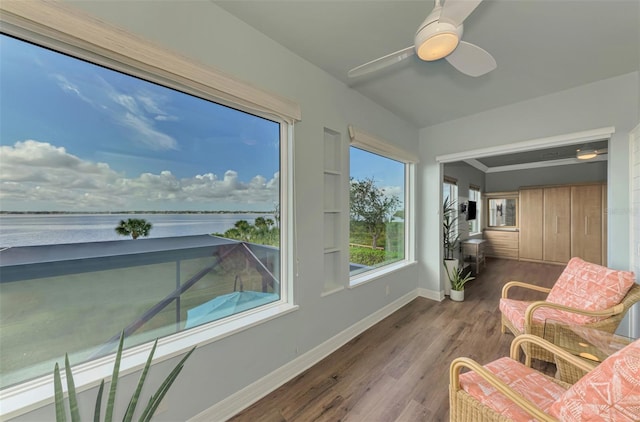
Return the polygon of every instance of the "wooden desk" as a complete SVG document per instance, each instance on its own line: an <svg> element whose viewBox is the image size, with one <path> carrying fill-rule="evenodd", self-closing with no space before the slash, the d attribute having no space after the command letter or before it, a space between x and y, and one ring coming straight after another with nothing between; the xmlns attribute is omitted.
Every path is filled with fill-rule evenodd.
<svg viewBox="0 0 640 422"><path fill-rule="evenodd" d="M472 265L472 269L476 275L480 273L481 268L480 263L483 267L486 264L485 257L484 247L486 243L486 239L469 239L461 242L462 248L462 253L463 261Z"/></svg>

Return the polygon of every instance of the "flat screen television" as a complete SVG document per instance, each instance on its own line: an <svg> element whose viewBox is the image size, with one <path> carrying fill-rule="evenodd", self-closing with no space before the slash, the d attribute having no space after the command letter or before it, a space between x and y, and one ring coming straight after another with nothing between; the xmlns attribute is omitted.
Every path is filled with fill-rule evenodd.
<svg viewBox="0 0 640 422"><path fill-rule="evenodd" d="M477 211L477 202L475 201L470 201L468 202L467 213L467 220L474 220L476 219Z"/></svg>

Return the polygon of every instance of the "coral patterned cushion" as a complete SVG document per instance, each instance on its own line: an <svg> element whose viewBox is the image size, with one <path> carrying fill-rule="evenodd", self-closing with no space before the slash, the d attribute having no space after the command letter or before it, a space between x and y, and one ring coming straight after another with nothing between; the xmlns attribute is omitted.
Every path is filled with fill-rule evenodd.
<svg viewBox="0 0 640 422"><path fill-rule="evenodd" d="M588 262L574 256L569 262L551 290L546 301L579 309L591 311L605 310L619 304L635 282L635 276L633 272L615 270Z"/></svg>
<svg viewBox="0 0 640 422"><path fill-rule="evenodd" d="M484 366L488 370L521 395L546 412L566 391L563 387L551 381L539 372L525 366L518 362L507 357L503 357ZM460 384L462 389L486 406L505 417L515 421L533 421L534 418L515 404L476 373L471 371L460 375Z"/></svg>
<svg viewBox="0 0 640 422"><path fill-rule="evenodd" d="M546 307L540 307L535 310L533 314L533 322L543 325L546 320L551 320L561 322L565 322L569 324L576 324L580 325L596 321L596 317L587 316ZM521 301L512 299L500 298L499 308L502 313L520 332L524 332L525 311L532 302Z"/></svg>
<svg viewBox="0 0 640 422"><path fill-rule="evenodd" d="M549 410L550 414L564 422L599 421L640 421L640 340L637 340L609 357L601 364L582 378L567 391L558 402L552 405Z"/></svg>

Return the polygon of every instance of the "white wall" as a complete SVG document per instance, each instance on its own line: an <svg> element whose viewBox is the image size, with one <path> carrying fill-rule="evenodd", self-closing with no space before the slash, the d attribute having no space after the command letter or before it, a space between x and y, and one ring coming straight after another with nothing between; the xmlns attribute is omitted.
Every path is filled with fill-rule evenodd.
<svg viewBox="0 0 640 422"><path fill-rule="evenodd" d="M415 265L352 289L347 289L323 298L323 257L322 230L323 212L322 195L316 195L323 190L323 163L323 131L325 127L341 133L344 140L348 140L347 125L351 124L381 138L393 141L406 150L418 154L418 129L403 121L227 13L209 1L144 2L81 1L73 4L100 18L124 28L156 43L212 66L262 88L297 101L301 106L303 121L295 125L295 172L297 252L299 263L299 276L295 282L295 295L299 310L197 349L171 390L167 400L168 410L158 415L155 420L184 421L273 371L406 294L416 290L417 269ZM50 405L15 420L51 420L54 414ZM152 367L152 377L163 376L178 360L172 359ZM93 389L81 395L81 408L85 412L92 407L97 392ZM137 380L137 373L124 378L121 385L124 389L132 387ZM390 285L390 295L386 295L386 285Z"/></svg>
<svg viewBox="0 0 640 422"><path fill-rule="evenodd" d="M630 230L631 236L630 249L631 269L636 273L636 281L640 283L640 121L630 136L630 146L629 150L631 171L630 202L631 211L630 222ZM636 304L632 309L634 318L631 333L632 337L636 338L640 337L640 305Z"/></svg>
<svg viewBox="0 0 640 422"><path fill-rule="evenodd" d="M638 71L628 74L552 94L421 129L420 134L420 156L419 179L423 196L420 213L423 219L418 235L420 270L419 288L437 289L441 265L439 204L441 200L441 165L436 162L435 156L454 153L565 134L592 129L614 126L616 131L609 144L608 182L609 240L609 265L614 268L629 269L629 183L628 134L637 123L638 107Z"/></svg>

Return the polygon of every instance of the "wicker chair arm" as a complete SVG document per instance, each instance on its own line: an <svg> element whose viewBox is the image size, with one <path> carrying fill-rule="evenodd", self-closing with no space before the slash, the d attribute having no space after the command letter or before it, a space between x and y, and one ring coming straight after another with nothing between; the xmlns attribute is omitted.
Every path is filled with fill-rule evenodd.
<svg viewBox="0 0 640 422"><path fill-rule="evenodd" d="M525 320L524 324L525 330L525 334L529 332L528 328L532 326L533 322L533 315L536 310L543 307L547 307L578 314L596 317L610 317L618 314L624 311L624 304L620 303L612 307L602 311L591 311L574 308L546 301L537 301L531 303L527 308L524 315Z"/></svg>
<svg viewBox="0 0 640 422"><path fill-rule="evenodd" d="M507 397L519 407L531 415L537 420L545 422L558 422L556 419L545 413L531 402L522 396L507 385L495 375L486 369L482 365L469 358L461 357L453 360L450 366L450 380L451 394L454 394L461 390L459 379L460 372L462 368L467 368L473 371L479 375L488 383L498 391Z"/></svg>
<svg viewBox="0 0 640 422"><path fill-rule="evenodd" d="M508 290L513 287L520 287L541 292L546 293L550 293L551 289L527 283L516 281L510 281L503 286L502 293L502 298L507 298Z"/></svg>
<svg viewBox="0 0 640 422"><path fill-rule="evenodd" d="M591 363L579 358L572 354L546 340L537 336L529 334L521 334L512 341L510 351L510 357L515 360L520 360L520 353L522 350L522 343L533 343L543 348L572 365L584 371L589 372L597 367L596 363Z"/></svg>

